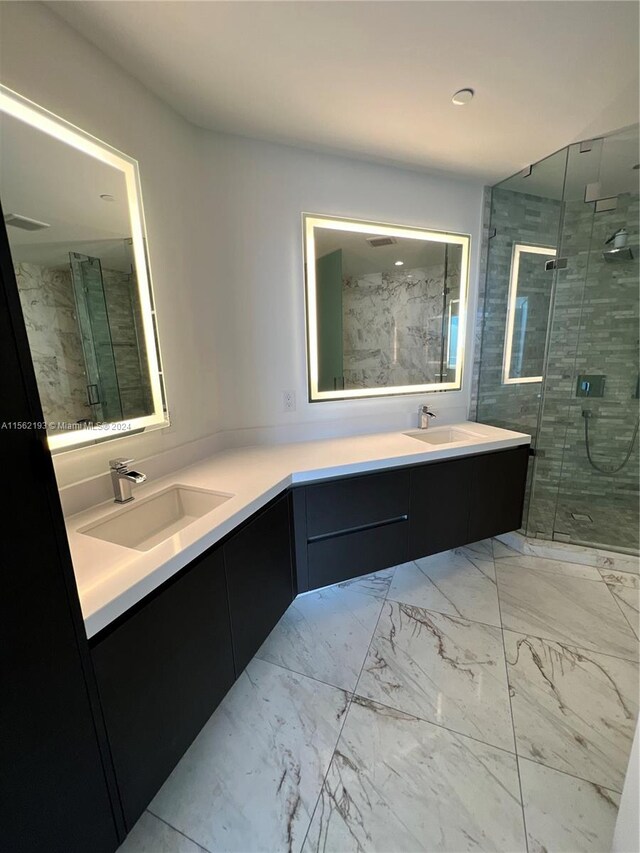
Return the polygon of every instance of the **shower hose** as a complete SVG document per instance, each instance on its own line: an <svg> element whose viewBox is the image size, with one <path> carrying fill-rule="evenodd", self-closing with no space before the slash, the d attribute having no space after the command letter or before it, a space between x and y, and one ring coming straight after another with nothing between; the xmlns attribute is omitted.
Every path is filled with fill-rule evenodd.
<svg viewBox="0 0 640 853"><path fill-rule="evenodd" d="M583 414L585 429L585 441L587 457L589 462L594 469L604 474L614 474L623 469L629 460L633 451L640 424L640 417L636 422L632 436L624 459L621 464L614 468L605 468L598 464L593 458L591 454L589 435L589 421L592 415L590 411L584 409Z"/></svg>

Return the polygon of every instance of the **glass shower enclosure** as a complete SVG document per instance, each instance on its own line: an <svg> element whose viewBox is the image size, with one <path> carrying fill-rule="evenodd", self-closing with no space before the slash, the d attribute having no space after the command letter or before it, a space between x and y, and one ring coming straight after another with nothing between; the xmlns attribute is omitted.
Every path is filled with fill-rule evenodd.
<svg viewBox="0 0 640 853"><path fill-rule="evenodd" d="M638 126L608 136L571 145L491 188L489 233L476 404L476 420L532 434L533 447L522 532L529 536L638 554L639 491L638 417L639 411L639 209Z"/></svg>
<svg viewBox="0 0 640 853"><path fill-rule="evenodd" d="M91 410L92 422L114 422L123 418L123 414L114 352L100 259L73 252L69 252L72 283L85 367L87 390L87 400Z"/></svg>

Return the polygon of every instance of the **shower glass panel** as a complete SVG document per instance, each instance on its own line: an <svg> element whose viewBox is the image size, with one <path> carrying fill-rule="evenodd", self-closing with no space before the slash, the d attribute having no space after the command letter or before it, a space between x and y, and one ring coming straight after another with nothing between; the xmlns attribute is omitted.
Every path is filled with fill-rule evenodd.
<svg viewBox="0 0 640 853"><path fill-rule="evenodd" d="M70 258L72 283L86 372L87 398L91 411L91 421L96 422L111 422L123 419L123 414L105 294L103 277L100 260L71 251Z"/></svg>
<svg viewBox="0 0 640 853"><path fill-rule="evenodd" d="M638 134L636 130L596 141L588 152L579 143L569 149L559 254L567 258L567 267L557 271L556 308L548 355L548 374L561 378L546 383L541 415L542 433L558 484L554 514L540 529L547 536L550 529L555 539L638 553L638 362L639 278L638 253L638 171L633 169L638 159ZM624 252L610 253L613 243L606 242L623 229ZM564 416L564 437L551 438L555 420ZM558 304L567 304L564 313L557 309ZM535 484L532 506L537 504Z"/></svg>
<svg viewBox="0 0 640 853"><path fill-rule="evenodd" d="M477 420L531 433L535 455L531 461L523 531L527 535L633 553L638 553L638 324L639 320L638 219L638 128L570 146L492 188L490 233L477 404ZM523 304L513 303L512 264L516 244L555 249L555 255L530 255L518 278L517 296L535 292L537 301L527 357L540 366L541 377L515 376ZM508 354L509 294L513 310L511 350ZM529 308L526 304L527 339L529 335Z"/></svg>

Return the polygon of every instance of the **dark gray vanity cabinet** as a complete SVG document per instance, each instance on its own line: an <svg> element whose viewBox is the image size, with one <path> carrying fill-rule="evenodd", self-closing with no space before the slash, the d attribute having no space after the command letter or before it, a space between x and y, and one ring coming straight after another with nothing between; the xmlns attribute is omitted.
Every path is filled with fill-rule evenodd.
<svg viewBox="0 0 640 853"><path fill-rule="evenodd" d="M284 494L256 515L225 543L224 551L236 673L241 673L295 597L293 574L290 498L289 494Z"/></svg>
<svg viewBox="0 0 640 853"><path fill-rule="evenodd" d="M293 504L298 592L318 588L519 528L521 524L528 457L528 445L511 449L388 470L383 472L339 479L294 489Z"/></svg>
<svg viewBox="0 0 640 853"><path fill-rule="evenodd" d="M521 526L528 458L528 445L514 448L414 467L411 472L409 559L416 559L517 529Z"/></svg>
<svg viewBox="0 0 640 853"><path fill-rule="evenodd" d="M521 525L522 519L529 453L528 445L475 457L471 490L468 542L473 542L518 529Z"/></svg>
<svg viewBox="0 0 640 853"><path fill-rule="evenodd" d="M128 613L93 644L92 654L105 721L127 828L131 828L233 683L235 677L222 548L206 553L173 580L143 601L138 609Z"/></svg>
<svg viewBox="0 0 640 853"><path fill-rule="evenodd" d="M409 531L409 559L416 559L469 543L469 517L471 501L473 474L477 457L464 457L415 467L411 471L411 482L410 497L411 519Z"/></svg>
<svg viewBox="0 0 640 853"><path fill-rule="evenodd" d="M407 559L409 498L409 469L397 469L379 473L343 478L298 489L294 494L294 513L299 591L318 588L400 563Z"/></svg>

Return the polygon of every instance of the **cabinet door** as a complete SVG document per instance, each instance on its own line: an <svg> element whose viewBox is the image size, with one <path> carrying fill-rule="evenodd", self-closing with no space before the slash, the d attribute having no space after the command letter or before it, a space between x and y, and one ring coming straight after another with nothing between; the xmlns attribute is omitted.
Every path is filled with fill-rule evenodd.
<svg viewBox="0 0 640 853"><path fill-rule="evenodd" d="M522 518L529 449L527 445L512 449L475 457L469 524L469 541L473 542L503 533L516 530L521 526Z"/></svg>
<svg viewBox="0 0 640 853"><path fill-rule="evenodd" d="M96 645L92 651L104 715L127 825L130 829L200 730L234 681L234 674L226 587L222 555L219 549L204 556L174 582L163 589Z"/></svg>
<svg viewBox="0 0 640 853"><path fill-rule="evenodd" d="M468 526L472 479L475 459L471 457L420 466L411 471L411 491L409 549L409 559L415 559L463 545L469 541Z"/></svg>
<svg viewBox="0 0 640 853"><path fill-rule="evenodd" d="M290 517L288 495L284 495L244 527L225 544L224 549L229 597L235 665L238 674L243 670L278 621L293 599Z"/></svg>

